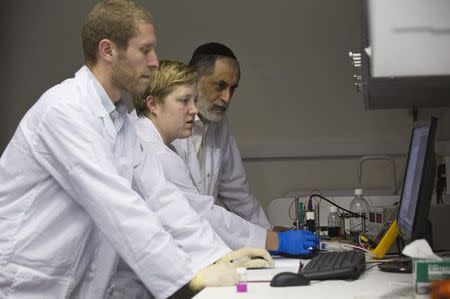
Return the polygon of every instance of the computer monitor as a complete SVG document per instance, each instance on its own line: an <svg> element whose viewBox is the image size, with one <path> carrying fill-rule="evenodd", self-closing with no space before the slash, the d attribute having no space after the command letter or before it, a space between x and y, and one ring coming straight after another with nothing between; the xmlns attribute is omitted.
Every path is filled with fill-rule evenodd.
<svg viewBox="0 0 450 299"><path fill-rule="evenodd" d="M435 177L436 167L434 141L435 137L437 123L437 119L433 117L430 121L415 124L412 130L406 169L397 218L397 223L400 236L405 243L421 238L426 238L432 247L432 238L431 223L429 220L429 212Z"/></svg>
<svg viewBox="0 0 450 299"><path fill-rule="evenodd" d="M429 220L429 212L433 190L436 168L434 142L436 131L437 119L433 117L430 121L414 124L412 131L403 186L399 206L396 222L392 224L380 242L374 250L375 256L382 257L392 244L397 235L397 230L400 237L400 243L409 243L414 240L425 238L432 247L432 232L431 223ZM411 259L383 263L377 266L383 271L394 272L411 273L412 269ZM401 246L397 249L402 250Z"/></svg>

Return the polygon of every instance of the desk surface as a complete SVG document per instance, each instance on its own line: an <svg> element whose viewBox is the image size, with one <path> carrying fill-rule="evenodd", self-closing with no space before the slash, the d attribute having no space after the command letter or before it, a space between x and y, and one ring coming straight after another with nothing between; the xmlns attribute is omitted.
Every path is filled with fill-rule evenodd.
<svg viewBox="0 0 450 299"><path fill-rule="evenodd" d="M377 266L363 272L359 279L352 281L339 280L331 281L312 281L309 286L291 287L282 287L280 288L270 287L269 282L249 282L247 293L237 293L235 287L222 287L206 288L196 295L195 299L215 298L213 299L244 298L248 299L252 298L258 299L273 298L294 299L303 298L367 298L428 298L428 296L419 296L415 294L412 276L411 274L405 274L387 273L379 271ZM278 258L274 260L276 265L274 269L252 270L248 270L248 277L249 281L256 280L269 280L277 273L286 271L297 272L298 264L298 260L291 260ZM373 264L368 264L368 268Z"/></svg>

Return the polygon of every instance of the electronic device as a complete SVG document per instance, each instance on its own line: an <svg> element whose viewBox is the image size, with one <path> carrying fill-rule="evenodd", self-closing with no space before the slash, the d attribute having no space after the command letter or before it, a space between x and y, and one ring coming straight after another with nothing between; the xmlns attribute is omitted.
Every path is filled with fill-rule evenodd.
<svg viewBox="0 0 450 299"><path fill-rule="evenodd" d="M310 284L310 280L306 278L303 274L299 273L287 272L283 272L276 274L272 279L270 283L271 288L272 287L278 287L299 286L303 286L308 285Z"/></svg>
<svg viewBox="0 0 450 299"><path fill-rule="evenodd" d="M302 229L304 224L304 207L302 202L300 202L299 198L295 198L294 200L295 208L295 221L294 226L295 224L296 229Z"/></svg>
<svg viewBox="0 0 450 299"><path fill-rule="evenodd" d="M320 253L315 257L299 272L304 275L307 279L314 280L350 279L355 279L359 278L360 274L365 271L366 262L365 259L365 255L363 251L355 250L349 250L351 251L330 252Z"/></svg>
<svg viewBox="0 0 450 299"><path fill-rule="evenodd" d="M374 252L377 257L382 257L399 234L401 241L407 244L417 239L425 238L433 248L431 223L429 220L429 212L433 190L436 168L434 142L437 124L437 119L433 117L431 120L425 123L415 123L412 130L406 169L397 218L387 232L378 245ZM389 271L402 272L395 268L395 263L390 263L385 265L381 264L379 268L384 271ZM411 269L405 267L404 261L398 266L404 269Z"/></svg>
<svg viewBox="0 0 450 299"><path fill-rule="evenodd" d="M391 247L393 243L397 240L399 234L398 231L397 220L395 219L393 223L389 225L390 224L386 223L379 235L382 236L379 242L375 243L372 248L375 247L372 251L372 252L376 258L383 258L386 253Z"/></svg>
<svg viewBox="0 0 450 299"><path fill-rule="evenodd" d="M412 263L410 259L403 260L405 261L400 260L398 261L384 262L380 268L381 271L395 273L412 273Z"/></svg>
<svg viewBox="0 0 450 299"><path fill-rule="evenodd" d="M396 220L398 211L398 206L391 205L389 206L373 206L368 208L367 227L367 237L371 240L377 245L386 232L395 220Z"/></svg>

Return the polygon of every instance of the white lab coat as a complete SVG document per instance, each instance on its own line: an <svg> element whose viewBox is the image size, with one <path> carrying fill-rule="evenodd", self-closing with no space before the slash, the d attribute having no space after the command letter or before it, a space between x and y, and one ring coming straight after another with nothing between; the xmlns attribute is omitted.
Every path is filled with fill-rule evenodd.
<svg viewBox="0 0 450 299"><path fill-rule="evenodd" d="M214 196L212 197L219 198L226 208L245 219L255 224L265 228L270 228L269 222L260 204L255 198L250 190L242 160L234 138L231 134L228 119L225 115L219 123L211 123L206 134L203 151L205 158L205 180L202 179L199 162L191 138L181 139L175 140L172 144L175 148L178 154L188 167L194 183L201 194Z"/></svg>
<svg viewBox="0 0 450 299"><path fill-rule="evenodd" d="M159 163L154 157L147 155L128 119L118 133L101 102L87 68L83 66L75 76L48 90L26 114L0 159L0 298L103 298L110 279L115 270L119 254L133 270L156 298L166 298L189 281L199 269L215 260L229 250L210 229L205 231L205 225L173 185L166 181ZM191 243L203 237L210 242L202 264L195 264L188 254L205 249ZM184 206L186 214L173 216L173 203Z"/></svg>
<svg viewBox="0 0 450 299"><path fill-rule="evenodd" d="M222 207L214 204L214 197L206 195L201 195L192 181L189 171L181 158L171 149L165 145L163 139L151 120L145 117L133 119L133 121L136 131L141 138L148 146L149 150L159 158L164 170L167 179L180 189L184 194L193 208L210 223L213 228L226 244L233 249L245 247L256 247L265 248L266 238L266 229L250 222L235 214L228 211Z"/></svg>

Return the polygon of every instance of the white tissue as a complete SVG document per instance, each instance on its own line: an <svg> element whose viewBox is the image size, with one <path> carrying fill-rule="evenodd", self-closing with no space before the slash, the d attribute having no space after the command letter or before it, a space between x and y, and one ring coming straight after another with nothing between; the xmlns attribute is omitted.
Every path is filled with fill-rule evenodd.
<svg viewBox="0 0 450 299"><path fill-rule="evenodd" d="M402 252L403 254L410 257L414 259L426 259L439 261L443 259L442 258L435 254L433 252L430 246L426 240L424 239L419 239L414 241L406 246L405 247Z"/></svg>

